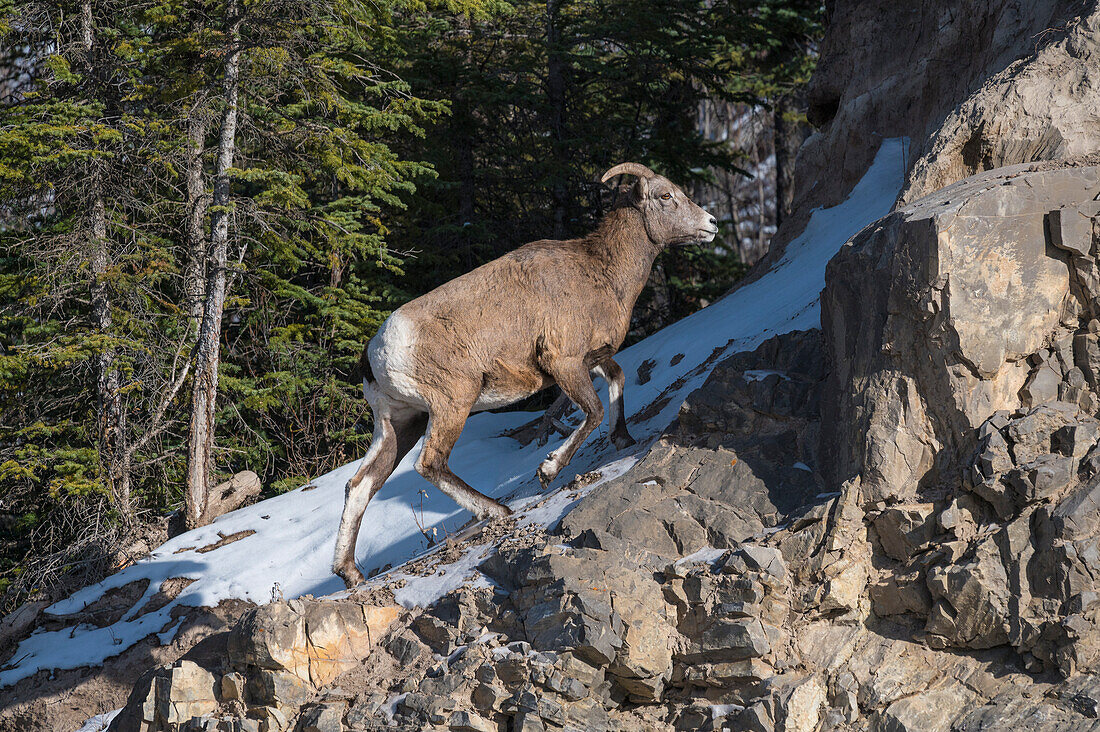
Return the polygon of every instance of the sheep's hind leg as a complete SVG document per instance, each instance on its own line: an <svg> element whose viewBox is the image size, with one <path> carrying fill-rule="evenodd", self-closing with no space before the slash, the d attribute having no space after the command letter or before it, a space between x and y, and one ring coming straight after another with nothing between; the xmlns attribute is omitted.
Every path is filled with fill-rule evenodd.
<svg viewBox="0 0 1100 732"><path fill-rule="evenodd" d="M562 390L585 413L585 418L579 427L568 437L563 445L551 452L538 469L539 480L545 488L571 460L582 443L603 420L603 406L593 385L588 368L581 358L560 361L552 365L548 370Z"/></svg>
<svg viewBox="0 0 1100 732"><path fill-rule="evenodd" d="M425 442L415 467L421 475L464 508L472 512L479 518L509 516L512 512L508 507L474 489L454 473L449 467L449 457L467 419L472 403L459 410L431 408Z"/></svg>
<svg viewBox="0 0 1100 732"><path fill-rule="evenodd" d="M622 450L637 443L629 433L626 426L625 409L623 395L625 380L624 374L620 366L613 359L609 358L592 370L608 383L610 406L611 410L610 421L610 438L617 449Z"/></svg>
<svg viewBox="0 0 1100 732"><path fill-rule="evenodd" d="M427 417L425 413L409 412L394 416L386 407L378 407L375 412L374 438L359 468L345 486L345 504L338 533L332 568L334 573L341 577L347 586L351 587L364 581L364 577L355 564L355 544L365 510L370 500L392 473L400 461L415 444L423 432Z"/></svg>

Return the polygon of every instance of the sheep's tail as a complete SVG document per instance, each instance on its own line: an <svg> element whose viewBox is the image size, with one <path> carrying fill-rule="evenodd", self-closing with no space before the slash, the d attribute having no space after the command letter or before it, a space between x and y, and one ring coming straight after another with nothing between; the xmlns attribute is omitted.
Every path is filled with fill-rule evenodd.
<svg viewBox="0 0 1100 732"><path fill-rule="evenodd" d="M368 347L364 346L360 361L359 367L362 383L364 397L369 399L368 390L371 384L375 381L369 358Z"/></svg>

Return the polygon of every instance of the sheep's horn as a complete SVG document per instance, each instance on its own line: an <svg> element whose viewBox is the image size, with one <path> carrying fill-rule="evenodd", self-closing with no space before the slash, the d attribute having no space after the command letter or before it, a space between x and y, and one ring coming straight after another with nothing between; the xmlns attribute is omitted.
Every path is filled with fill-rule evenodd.
<svg viewBox="0 0 1100 732"><path fill-rule="evenodd" d="M618 175L625 174L635 175L641 178L651 178L656 174L647 167L638 163L626 162L617 165L608 170L601 178L601 183L605 183L610 179Z"/></svg>

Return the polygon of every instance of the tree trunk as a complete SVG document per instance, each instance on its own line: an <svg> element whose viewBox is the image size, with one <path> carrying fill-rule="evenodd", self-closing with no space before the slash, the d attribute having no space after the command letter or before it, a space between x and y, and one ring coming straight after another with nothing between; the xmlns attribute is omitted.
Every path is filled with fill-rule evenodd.
<svg viewBox="0 0 1100 732"><path fill-rule="evenodd" d="M781 224L790 212L794 194L794 173L797 151L808 136L809 131L805 124L796 121L793 125L788 117L793 110L805 108L804 91L797 90L777 100L774 112L774 146L776 158L776 224Z"/></svg>
<svg viewBox="0 0 1100 732"><path fill-rule="evenodd" d="M95 386L98 412L97 441L101 461L106 467L106 477L111 498L123 521L129 525L133 515L128 476L120 476L118 456L123 448L124 438L124 417L119 390L120 378L115 363L115 348L104 342L94 360ZM109 339L113 318L108 280L111 263L109 250L105 200L103 193L104 177L103 163L97 160L92 163L88 184L92 193L88 249L92 280L90 293L92 324L97 333L104 339ZM87 77L93 78L94 28L91 0L81 2L81 41L85 54L84 64Z"/></svg>
<svg viewBox="0 0 1100 732"><path fill-rule="evenodd" d="M189 529L212 518L205 513L208 491L213 469L214 424L220 356L221 326L227 287L227 265L230 207L230 188L229 169L233 166L238 111L241 13L238 0L230 0L227 7L227 20L229 43L225 65L224 80L225 111L220 125L211 210L211 232L206 262L206 274L202 316L196 347L189 440L188 475L185 499L185 523Z"/></svg>
<svg viewBox="0 0 1100 732"><path fill-rule="evenodd" d="M551 194L553 225L553 239L564 239L568 197L568 186L564 176L569 163L565 141L566 97L565 64L562 54L562 38L559 13L562 0L546 0L547 83L547 120L551 142Z"/></svg>
<svg viewBox="0 0 1100 732"><path fill-rule="evenodd" d="M196 104L192 107L188 127L190 145L186 162L187 186L187 216L186 229L188 244L188 254L184 279L184 291L187 309L196 330L202 318L203 311L206 255L206 243L204 226L207 204L203 171L203 156L208 123Z"/></svg>
<svg viewBox="0 0 1100 732"><path fill-rule="evenodd" d="M122 449L124 437L123 413L119 391L120 379L115 364L115 348L104 343L94 360L98 413L98 442L101 459L107 469L107 479L111 496L124 522L129 523L132 517L132 509L128 480L120 480L117 457ZM91 295L92 317L94 328L103 338L108 338L113 320L109 289L107 282L110 261L108 249L105 206L101 190L102 176L98 166L90 181L96 191L92 203L90 242L90 267L92 276Z"/></svg>
<svg viewBox="0 0 1100 732"><path fill-rule="evenodd" d="M454 119L458 147L459 215L461 226L468 227L473 223L476 211L475 145L477 141L475 138L476 124L472 109L464 91L459 91L454 101ZM476 63L473 57L474 40L473 29L474 23L467 18L459 20L462 31L469 33L470 41L464 45L462 61L464 66L463 75L475 72ZM466 235L463 239L463 258L468 266L474 266L471 255L471 239Z"/></svg>
<svg viewBox="0 0 1100 732"><path fill-rule="evenodd" d="M776 226L782 225L788 211L789 167L787 145L787 124L784 116L787 104L782 96L775 104L773 112L773 142L775 154L776 196Z"/></svg>

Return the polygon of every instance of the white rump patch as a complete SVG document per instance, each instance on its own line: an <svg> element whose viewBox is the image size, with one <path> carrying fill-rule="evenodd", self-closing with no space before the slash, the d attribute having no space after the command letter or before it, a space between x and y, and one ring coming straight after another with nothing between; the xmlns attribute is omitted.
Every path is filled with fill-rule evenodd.
<svg viewBox="0 0 1100 732"><path fill-rule="evenodd" d="M368 345L368 356L374 377L385 390L409 403L425 406L425 403L419 392L419 385L415 377L415 361L416 331L414 322L402 314L399 309L390 315Z"/></svg>

